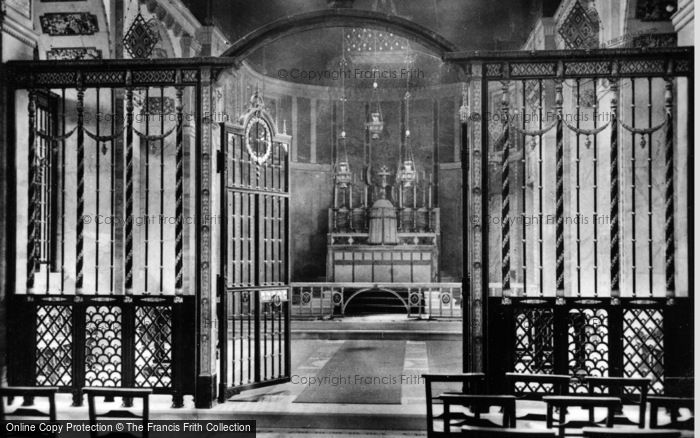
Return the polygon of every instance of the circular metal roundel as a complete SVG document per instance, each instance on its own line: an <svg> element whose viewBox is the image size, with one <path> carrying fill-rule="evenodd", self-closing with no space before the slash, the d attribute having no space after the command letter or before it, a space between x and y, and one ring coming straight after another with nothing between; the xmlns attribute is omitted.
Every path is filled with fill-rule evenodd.
<svg viewBox="0 0 700 438"><path fill-rule="evenodd" d="M266 121L258 115L253 115L247 122L245 130L245 145L248 153L253 160L260 166L269 159L272 151L272 130Z"/></svg>
<svg viewBox="0 0 700 438"><path fill-rule="evenodd" d="M451 298L450 294L446 293L443 293L440 298L442 303L446 305L450 303L451 299Z"/></svg>
<svg viewBox="0 0 700 438"><path fill-rule="evenodd" d="M272 296L271 300L274 306L279 307L280 307L281 303L281 299L279 295L277 294L276 294Z"/></svg>
<svg viewBox="0 0 700 438"><path fill-rule="evenodd" d="M311 293L307 292L305 292L302 294L301 301L303 305L308 304L311 300Z"/></svg>
<svg viewBox="0 0 700 438"><path fill-rule="evenodd" d="M420 295L417 293L411 293L409 297L409 303L414 306L419 304L420 302Z"/></svg>
<svg viewBox="0 0 700 438"><path fill-rule="evenodd" d="M332 298L332 300L335 305L339 305L342 303L343 299L343 297L341 293L339 292L334 292Z"/></svg>

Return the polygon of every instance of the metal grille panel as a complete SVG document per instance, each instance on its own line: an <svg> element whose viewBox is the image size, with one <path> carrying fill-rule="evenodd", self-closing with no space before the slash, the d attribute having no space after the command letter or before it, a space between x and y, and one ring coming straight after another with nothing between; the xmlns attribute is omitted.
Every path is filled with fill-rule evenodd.
<svg viewBox="0 0 700 438"><path fill-rule="evenodd" d="M659 309L629 309L624 312L623 323L623 368L625 377L646 377L651 378L650 392L657 394L663 394L664 364L663 358L664 346L663 323L663 312ZM632 388L626 391L633 392ZM639 393L636 388L634 392Z"/></svg>
<svg viewBox="0 0 700 438"><path fill-rule="evenodd" d="M609 367L608 314L606 309L584 308L570 309L568 316L568 340L569 374L573 376L585 376L600 377L607 376ZM572 392L585 393L588 388L581 382L572 380L570 388Z"/></svg>
<svg viewBox="0 0 700 438"><path fill-rule="evenodd" d="M122 382L122 310L117 306L88 306L86 310L85 381L87 386L121 386Z"/></svg>
<svg viewBox="0 0 700 438"><path fill-rule="evenodd" d="M144 306L136 308L135 334L135 386L153 388L157 387L166 388L170 387L172 382L172 313L169 306Z"/></svg>
<svg viewBox="0 0 700 438"><path fill-rule="evenodd" d="M36 321L37 325L36 334L36 386L69 386L72 382L72 348L73 344L72 333L72 309L68 306L41 305L37 308Z"/></svg>
<svg viewBox="0 0 700 438"><path fill-rule="evenodd" d="M526 308L516 310L514 319L515 325L514 356L514 371L520 373L542 373L549 374L553 373L553 354L554 348L553 325L553 309L532 309ZM515 391L520 393L533 392L551 392L551 386L532 382L516 382Z"/></svg>

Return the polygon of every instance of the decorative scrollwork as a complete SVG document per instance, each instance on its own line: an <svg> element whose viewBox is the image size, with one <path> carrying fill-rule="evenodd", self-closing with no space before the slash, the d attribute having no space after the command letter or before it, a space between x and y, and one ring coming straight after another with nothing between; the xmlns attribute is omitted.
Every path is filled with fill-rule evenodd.
<svg viewBox="0 0 700 438"><path fill-rule="evenodd" d="M43 139L49 141L54 141L56 142L65 140L72 136L72 134L77 130L77 126L71 130L61 135L54 136L42 131L35 130L36 135L37 135Z"/></svg>
<svg viewBox="0 0 700 438"><path fill-rule="evenodd" d="M563 124L572 131L579 135L583 135L587 136L586 142L585 144L587 148L591 145L590 139L589 137L593 135L594 136L598 134L604 130L611 124L612 118L605 124L597 128L590 129L578 128L574 126L569 123L562 117Z"/></svg>
<svg viewBox="0 0 700 438"><path fill-rule="evenodd" d="M89 137L98 142L109 142L115 140L123 134L125 128L123 126L119 131L111 135L103 135L101 136L91 132L86 128L84 128L84 131Z"/></svg>
<svg viewBox="0 0 700 438"><path fill-rule="evenodd" d="M520 128L513 124L510 125L512 129L520 134L533 137L542 135L546 133L555 127L558 121L558 117L549 125L541 129L529 130L524 129Z"/></svg>
<svg viewBox="0 0 700 438"><path fill-rule="evenodd" d="M621 120L619 120L619 124L625 129L630 132L634 134L642 135L646 135L651 134L659 130L664 127L667 123L669 117L666 117L663 122L655 126L647 128L639 128L633 127L625 123Z"/></svg>
<svg viewBox="0 0 700 438"><path fill-rule="evenodd" d="M173 133L177 127L175 124L171 129L166 132L162 134L154 135L148 135L141 132L134 128L134 132L144 141L152 142L153 141L158 141L163 140Z"/></svg>

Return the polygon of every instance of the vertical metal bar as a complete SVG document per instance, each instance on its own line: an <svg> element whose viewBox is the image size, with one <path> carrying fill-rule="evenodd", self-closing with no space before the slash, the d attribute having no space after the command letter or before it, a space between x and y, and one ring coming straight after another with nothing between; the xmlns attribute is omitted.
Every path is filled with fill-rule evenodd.
<svg viewBox="0 0 700 438"><path fill-rule="evenodd" d="M509 220L510 210L510 170L509 155L510 151L509 126L509 81L503 81L501 90L502 94L501 105L503 129L503 143L501 169L501 232L502 286L502 293L503 297L511 295L510 276L510 224Z"/></svg>
<svg viewBox="0 0 700 438"><path fill-rule="evenodd" d="M253 290L250 292L254 295L250 298L254 301L254 330L255 336L253 366L254 368L253 373L255 382L261 381L261 345L262 340L261 335L261 313L262 311L261 307L260 290Z"/></svg>
<svg viewBox="0 0 700 438"><path fill-rule="evenodd" d="M176 254L175 275L175 292L178 296L182 293L183 281L183 264L184 198L184 169L183 127L183 87L181 84L181 71L177 69L176 78L176 98L175 105L177 121L176 136L176 172L175 177L176 181L176 205L175 209L176 219L176 235L175 250ZM225 190L225 186L222 186L222 190Z"/></svg>
<svg viewBox="0 0 700 438"><path fill-rule="evenodd" d="M527 227L526 214L527 176L527 147L524 133L521 137L521 179L522 183L521 188L521 216L522 226L521 230L522 234L521 239L522 265L522 283L523 285L522 294L527 296ZM526 81L522 81L522 95L521 118L521 129L524 131L526 127Z"/></svg>
<svg viewBox="0 0 700 438"><path fill-rule="evenodd" d="M565 281L564 276L565 272L564 259L565 254L564 241L564 179L563 170L564 166L563 125L563 109L562 80L557 80L555 84L555 103L557 112L556 133L556 206L555 214L556 216L556 292L557 296L564 296Z"/></svg>
<svg viewBox="0 0 700 438"><path fill-rule="evenodd" d="M220 293L218 310L219 320L219 339L220 359L219 368L220 366L219 391L218 398L220 403L224 403L226 398L226 391L229 385L228 378L228 369L230 365L228 361L228 345L229 341L228 330L228 323L229 319L228 310L228 293L225 289L225 285L226 281L224 276L219 276L219 287ZM225 256L225 249L226 245L222 245L222 256Z"/></svg>
<svg viewBox="0 0 700 438"><path fill-rule="evenodd" d="M114 294L115 278L115 204L116 200L115 195L116 189L115 166L116 168L116 138L112 137L110 146L110 223L110 285L109 290L110 294ZM115 136L116 126L116 106L114 89L112 88L110 91L111 120L112 119L110 128L112 136Z"/></svg>
<svg viewBox="0 0 700 438"><path fill-rule="evenodd" d="M674 215L674 156L673 145L674 141L673 110L673 79L668 77L665 81L665 112L666 122L665 145L664 149L665 155L665 263L665 273L666 295L671 297L675 296L675 238Z"/></svg>
<svg viewBox="0 0 700 438"><path fill-rule="evenodd" d="M593 136L593 273L594 277L593 281L594 291L594 296L598 296L598 153L597 134ZM595 77L592 81L594 94L593 109L593 127L596 131L598 124L598 97L597 80Z"/></svg>
<svg viewBox="0 0 700 438"><path fill-rule="evenodd" d="M145 167L144 188L144 195L145 199L144 206L144 238L143 247L144 255L143 260L144 280L144 294L149 294L149 249L150 243L149 239L150 235L150 181L150 141L148 137L150 134L150 87L146 87L145 92L145 113L146 117L145 130L145 137L141 137L140 141L146 143L141 145L141 150L145 157L140 156L141 166Z"/></svg>
<svg viewBox="0 0 700 438"><path fill-rule="evenodd" d="M610 89L612 94L610 103L611 113L610 136L610 185L611 189L610 196L610 217L611 229L610 244L611 276L611 297L619 297L620 293L619 282L620 284L620 235L619 212L620 195L619 176L619 161L618 128L617 110L618 100L618 83L615 77L610 80Z"/></svg>
<svg viewBox="0 0 700 438"><path fill-rule="evenodd" d="M653 296L653 221L652 211L653 205L653 179L652 138L653 132L648 133L648 147L647 166L648 172L647 195L647 214L648 232L647 245L649 285L649 296ZM652 77L647 78L648 93L648 101L647 105L649 126L651 129L652 123Z"/></svg>
<svg viewBox="0 0 700 438"><path fill-rule="evenodd" d="M543 221L543 198L544 194L543 189L543 138L541 132L538 136L538 254L539 262L538 260L539 282L540 296L544 296L544 273L543 269L544 261L543 253L544 249L543 240L544 236ZM543 122L543 109L544 105L543 98L543 79L538 79L538 109L539 131L542 132Z"/></svg>
<svg viewBox="0 0 700 438"><path fill-rule="evenodd" d="M637 253L636 230L637 226L636 209L637 211L636 202L637 179L636 176L636 147L635 143L636 137L634 132L632 133L631 150L631 211L631 241L632 247L631 251L632 267L631 290L632 295L636 296L637 292L636 288L637 258ZM636 128L636 79L631 77L631 97L632 127Z"/></svg>
<svg viewBox="0 0 700 438"><path fill-rule="evenodd" d="M580 133L576 132L576 146L575 171L576 185L575 189L576 215L576 266L577 288L577 296L581 297L581 279L582 281L581 272L581 215L580 182ZM580 90L580 77L575 80L576 86L576 125L577 129L580 129L580 120L581 116L580 105L580 99L581 95Z"/></svg>
<svg viewBox="0 0 700 438"><path fill-rule="evenodd" d="M60 212L61 216L61 247L60 251L61 255L61 266L60 271L61 275L60 286L60 291L62 295L65 291L65 237L66 233L65 229L66 215L66 205L65 201L66 185L66 138L61 138L61 177L60 181L61 185L61 208ZM66 129L66 104L65 88L61 88L61 135L64 136Z"/></svg>
<svg viewBox="0 0 700 438"><path fill-rule="evenodd" d="M133 217L134 210L133 201L133 182L134 178L133 159L133 100L132 75L130 71L127 71L126 78L126 131L125 172L126 176L125 191L125 201L126 205L125 210L124 230L125 238L125 258L124 263L125 267L124 280L125 293L129 296L132 292L133 284Z"/></svg>
<svg viewBox="0 0 700 438"><path fill-rule="evenodd" d="M82 294L84 275L83 271L84 257L83 249L84 245L84 223L83 219L84 213L85 168L84 131L84 94L85 90L82 83L82 76L79 72L77 87L77 114L78 118L77 135L77 211L76 218L77 228L76 251L76 294Z"/></svg>
<svg viewBox="0 0 700 438"><path fill-rule="evenodd" d="M28 133L29 155L28 159L29 181L28 196L29 204L28 219L27 268L27 277L26 281L27 293L30 293L34 286L34 277L39 268L39 243L40 231L38 230L39 210L39 188L37 182L39 172L37 166L38 160L36 144L36 90L30 89L28 95Z"/></svg>
<svg viewBox="0 0 700 438"><path fill-rule="evenodd" d="M163 85L160 88L160 133L161 137L160 142L160 176L159 180L160 185L159 198L159 293L163 295L164 269L164 224L165 218L164 212L165 196L164 192L165 172L165 151L165 141L163 136L164 130L164 121L165 117L164 112L164 104L165 98Z"/></svg>
<svg viewBox="0 0 700 438"><path fill-rule="evenodd" d="M96 130L95 149L95 210L96 216L100 214L99 206L100 204L100 142L99 138L100 134L100 88L96 87L96 113L97 117L95 119ZM95 294L99 295L99 261L100 239L100 229L99 224L100 220L95 220L95 261L94 267L95 273L94 286Z"/></svg>
<svg viewBox="0 0 700 438"><path fill-rule="evenodd" d="M285 304L286 307L284 317L284 376L291 376L291 331L290 322L291 300L288 300Z"/></svg>

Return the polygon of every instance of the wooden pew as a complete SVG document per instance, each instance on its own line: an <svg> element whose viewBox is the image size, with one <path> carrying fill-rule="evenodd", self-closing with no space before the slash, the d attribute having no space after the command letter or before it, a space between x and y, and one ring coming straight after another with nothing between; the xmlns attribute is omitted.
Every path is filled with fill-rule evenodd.
<svg viewBox="0 0 700 438"><path fill-rule="evenodd" d="M542 398L547 404L547 421L546 419L547 428L553 428L553 409L559 408L559 420L557 426L559 430L559 436L563 438L565 434L567 407L580 407L584 409L589 409L590 415L589 420L592 422L593 409L598 407L607 409L608 413L606 420L606 427L612 428L614 421L614 411L622 406L621 399L616 397L590 396L546 396Z"/></svg>
<svg viewBox="0 0 700 438"><path fill-rule="evenodd" d="M488 412L489 408L494 406L500 407L503 413L503 428L515 427L516 423L515 412L515 397L511 395L479 395L457 394L443 394L438 397L442 402L445 408L444 417L444 430L449 431L451 426L449 413L451 405L469 406L474 410L474 420L480 420L481 412ZM470 421L467 417L463 422Z"/></svg>
<svg viewBox="0 0 700 438"><path fill-rule="evenodd" d="M89 420L91 425L95 425L98 418L111 419L128 419L141 418L144 431L141 437L148 438L149 397L152 392L152 389L112 388L99 388L89 387L82 389L83 393L87 395L88 401ZM120 397L130 400L134 398L141 398L143 401L142 415L140 417L128 411L123 411L115 412L111 411L105 414L98 415L96 411L95 402L95 397L103 397L109 399L116 397ZM97 438L99 433L91 431L91 438ZM111 435L99 435L103 437L108 437ZM118 436L124 436L124 434L118 434Z"/></svg>
<svg viewBox="0 0 700 438"><path fill-rule="evenodd" d="M4 421L10 417L35 417L40 418L47 417L50 423L55 423L57 419L55 396L58 391L58 387L22 387L16 386L14 387L0 387L0 421ZM24 406L33 403L34 398L47 398L49 403L49 412L47 414L36 409L19 408L13 412L7 414L4 400L7 396L8 405L12 399L16 397L23 397L25 401ZM47 436L55 437L54 433L46 433Z"/></svg>
<svg viewBox="0 0 700 438"><path fill-rule="evenodd" d="M433 413L433 404L442 404L442 401L435 395L433 395L433 383L461 383L460 391L476 393L480 392L482 383L485 377L484 373L470 373L442 374L430 373L421 375L424 380L426 395L426 402L427 434L429 438L434 437L439 437L449 433L449 431L443 432L436 431L434 428L434 420L443 418L444 413L437 416Z"/></svg>
<svg viewBox="0 0 700 438"><path fill-rule="evenodd" d="M671 421L668 425L662 426L665 428L673 428L694 430L694 418L690 421L682 423L678 422L678 410L681 408L689 409L694 415L694 398L688 397L675 397L653 396L649 396L648 399L650 407L650 428L654 429L659 427L658 422L658 416L659 408L664 408L668 410L671 416Z"/></svg>

